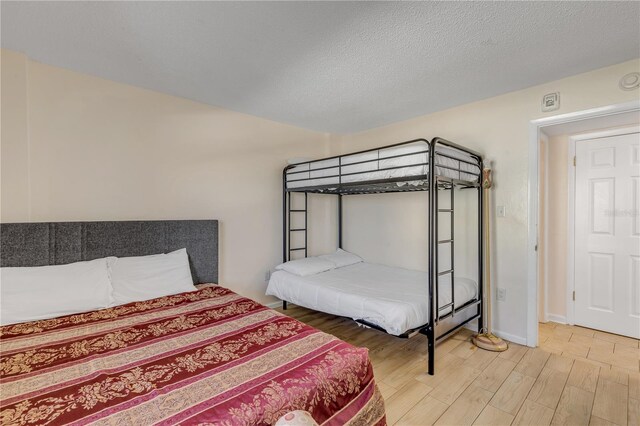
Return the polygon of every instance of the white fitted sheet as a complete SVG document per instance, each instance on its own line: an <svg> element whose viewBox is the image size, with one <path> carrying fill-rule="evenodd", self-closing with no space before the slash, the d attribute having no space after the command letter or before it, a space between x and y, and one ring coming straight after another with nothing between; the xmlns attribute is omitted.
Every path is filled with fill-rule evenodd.
<svg viewBox="0 0 640 426"><path fill-rule="evenodd" d="M311 162L297 165L287 171L287 187L295 188L338 184L340 182L345 183L362 182L381 179L402 178L415 176L428 175L428 147L425 143L418 142L405 145L357 154L343 156L340 164L337 158ZM472 182L478 181L479 168L475 166L447 157L437 154L442 153L462 160L473 161L472 157L460 151L445 147L438 147L436 151L436 175ZM438 165L451 167L462 171L452 170ZM379 170L392 167L400 167L389 170ZM366 163L354 164L363 161L371 161ZM341 171L342 179L337 176ZM402 155L403 157L387 158ZM417 179L414 184L420 184ZM404 181L397 184L404 185ZM359 173L352 175L348 173Z"/></svg>
<svg viewBox="0 0 640 426"><path fill-rule="evenodd" d="M309 276L302 277L283 271L278 271L272 274L266 293L286 301L315 310L346 317L365 320L381 327L391 334L400 335L409 330L425 325L429 319L428 273L424 272L363 262ZM478 297L478 287L476 282L467 278L455 278L455 306L458 307ZM440 307L451 302L451 287L441 282L439 297ZM446 313L449 309L440 312Z"/></svg>

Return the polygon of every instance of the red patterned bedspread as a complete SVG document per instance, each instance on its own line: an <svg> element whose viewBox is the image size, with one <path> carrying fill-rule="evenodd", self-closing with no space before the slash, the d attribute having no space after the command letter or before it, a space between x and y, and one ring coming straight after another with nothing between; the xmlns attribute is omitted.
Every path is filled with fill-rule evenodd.
<svg viewBox="0 0 640 426"><path fill-rule="evenodd" d="M196 291L80 314L0 328L0 421L3 425L100 423L126 425L169 424L201 424L234 425L272 424L288 411L300 409L309 411L318 423L372 425L385 423L383 401L375 384L367 350L355 347L219 286L203 285Z"/></svg>

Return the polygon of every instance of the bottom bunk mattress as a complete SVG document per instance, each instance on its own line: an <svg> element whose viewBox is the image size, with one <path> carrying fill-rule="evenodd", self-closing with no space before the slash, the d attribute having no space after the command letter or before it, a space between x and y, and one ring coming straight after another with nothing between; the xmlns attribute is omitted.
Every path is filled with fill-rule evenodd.
<svg viewBox="0 0 640 426"><path fill-rule="evenodd" d="M1 348L0 377L0 423L4 425L103 423L132 425L175 424L253 425L273 424L282 416L293 410L306 410L319 424L385 424L384 405L375 383L367 350L355 347L219 286L203 285L195 291L70 316L0 327Z"/></svg>
<svg viewBox="0 0 640 426"><path fill-rule="evenodd" d="M355 264L308 276L298 276L285 271L278 271L272 274L267 290L267 295L271 295L295 304L319 311L369 322L383 328L390 334L398 336L429 323L429 312L428 273L419 271L363 262ZM457 308L478 297L478 284L471 279L455 277L455 307ZM451 302L451 287L449 283L441 283L439 287L439 305L444 306ZM450 312L449 308L441 310L441 315Z"/></svg>

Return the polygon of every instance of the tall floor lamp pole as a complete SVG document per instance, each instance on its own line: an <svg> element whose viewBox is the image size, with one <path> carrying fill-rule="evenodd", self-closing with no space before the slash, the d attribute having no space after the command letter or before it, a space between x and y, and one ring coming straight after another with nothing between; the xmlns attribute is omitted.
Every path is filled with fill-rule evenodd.
<svg viewBox="0 0 640 426"><path fill-rule="evenodd" d="M484 191L484 209L483 216L485 233L484 238L485 249L484 264L485 277L484 282L484 293L486 298L483 307L486 306L486 313L483 317L487 323L483 326L484 333L479 334L472 337L473 343L480 348L491 351L501 352L508 349L508 344L502 339L494 335L491 330L491 317L492 311L491 306L492 298L491 294L490 253L491 244L490 243L490 189L492 185L491 167L488 161L483 172L482 186Z"/></svg>

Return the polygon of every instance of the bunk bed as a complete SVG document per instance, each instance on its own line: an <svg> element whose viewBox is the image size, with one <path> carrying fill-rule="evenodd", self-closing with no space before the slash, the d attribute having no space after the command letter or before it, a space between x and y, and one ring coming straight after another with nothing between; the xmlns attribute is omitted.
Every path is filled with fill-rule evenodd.
<svg viewBox="0 0 640 426"><path fill-rule="evenodd" d="M359 318L356 313L346 315L366 326L403 337L409 337L419 333L426 335L428 342L428 373L434 375L435 344L471 321L478 320L479 330L483 323L483 246L482 242L483 228L482 214L483 194L481 183L483 162L481 154L440 138L430 140L418 139L354 153L289 165L283 171L283 263L297 256L306 258L308 254L308 194L325 194L337 196L338 216L338 247L343 249L343 196L351 195L427 191L428 200L428 272L420 274L429 293L423 293L429 300L421 306L429 311L421 317L424 323L401 332L391 332L378 323ZM477 192L477 279L475 292L463 300L456 300L460 280L455 275L454 242L454 193L458 189ZM449 236L439 238L439 220L450 220ZM447 249L450 260L443 271L439 266L439 253ZM449 205L438 208L440 191L450 191ZM292 199L295 193L304 195L303 205L292 208ZM275 294L283 300L283 309L287 308L287 293L281 291ZM313 280L308 277L300 277L296 284L311 284ZM293 234L299 235L294 240L302 243L292 245ZM333 286L334 291L340 291L339 286ZM295 287L296 281L292 280L291 287ZM352 292L344 297L354 296Z"/></svg>

